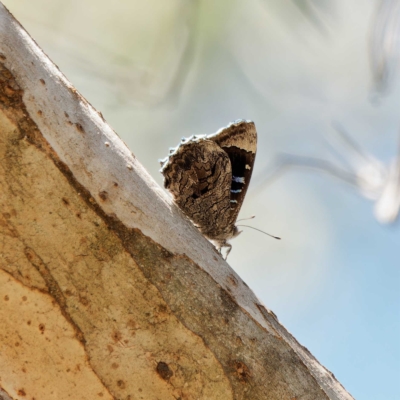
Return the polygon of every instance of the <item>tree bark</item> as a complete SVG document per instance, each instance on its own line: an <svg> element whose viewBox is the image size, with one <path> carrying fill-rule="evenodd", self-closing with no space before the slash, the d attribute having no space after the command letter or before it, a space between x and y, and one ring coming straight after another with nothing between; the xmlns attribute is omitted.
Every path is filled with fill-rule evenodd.
<svg viewBox="0 0 400 400"><path fill-rule="evenodd" d="M0 399L252 399L348 399L352 398L332 375L280 325L275 315L263 306L247 286L150 177L127 147L92 107L65 78L0 2L0 343Z"/></svg>

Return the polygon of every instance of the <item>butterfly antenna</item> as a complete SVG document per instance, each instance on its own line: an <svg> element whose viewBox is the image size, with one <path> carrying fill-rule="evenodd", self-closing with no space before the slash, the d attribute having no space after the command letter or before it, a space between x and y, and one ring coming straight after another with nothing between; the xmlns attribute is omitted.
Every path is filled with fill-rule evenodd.
<svg viewBox="0 0 400 400"><path fill-rule="evenodd" d="M255 217L255 215L241 219L237 220L236 222L247 220L254 219Z"/></svg>
<svg viewBox="0 0 400 400"><path fill-rule="evenodd" d="M276 236L274 236L263 231L259 229L255 228L251 226L243 225L238 225L236 226L246 227L256 230L269 236L275 239L280 240L281 240L281 238Z"/></svg>

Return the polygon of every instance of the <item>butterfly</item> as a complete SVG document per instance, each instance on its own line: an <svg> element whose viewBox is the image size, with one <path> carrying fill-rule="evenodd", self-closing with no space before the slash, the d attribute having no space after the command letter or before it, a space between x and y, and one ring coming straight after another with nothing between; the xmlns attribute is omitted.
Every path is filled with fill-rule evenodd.
<svg viewBox="0 0 400 400"><path fill-rule="evenodd" d="M253 121L237 120L214 134L193 136L187 139L183 138L181 142L177 147L170 150L169 156L160 161L162 167L160 171L164 177L164 186L172 195L176 203L206 238L212 241L220 252L223 247L227 248L226 259L233 246L227 242L241 233L235 224L249 185L255 160L257 145L257 132Z"/></svg>

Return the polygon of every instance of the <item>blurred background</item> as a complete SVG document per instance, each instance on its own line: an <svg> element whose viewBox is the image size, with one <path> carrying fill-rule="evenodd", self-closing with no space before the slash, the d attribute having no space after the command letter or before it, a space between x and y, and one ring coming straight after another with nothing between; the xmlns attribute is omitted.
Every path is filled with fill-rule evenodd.
<svg viewBox="0 0 400 400"><path fill-rule="evenodd" d="M400 205L400 89L399 85L400 27L400 0L363 1L327 0L251 0L242 1L180 0L117 0L110 2L95 0L4 0L4 3L73 84L104 116L158 183L162 185L158 161L185 136L213 132L239 118L254 120L259 134L258 151L251 185L241 212L241 217L257 215L249 224L283 238L280 243L248 228L234 242L228 262L295 337L325 366L331 371L355 398L371 400L400 400L400 229L396 220Z"/></svg>

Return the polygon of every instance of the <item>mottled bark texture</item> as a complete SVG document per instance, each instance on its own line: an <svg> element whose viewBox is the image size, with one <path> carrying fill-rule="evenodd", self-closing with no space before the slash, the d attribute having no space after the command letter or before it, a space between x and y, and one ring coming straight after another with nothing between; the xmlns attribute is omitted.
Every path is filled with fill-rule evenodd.
<svg viewBox="0 0 400 400"><path fill-rule="evenodd" d="M0 354L0 397L16 399L252 399L352 399L343 387L278 322L274 315L262 306L254 295L148 175L120 139L47 58L5 8L0 4Z"/></svg>

